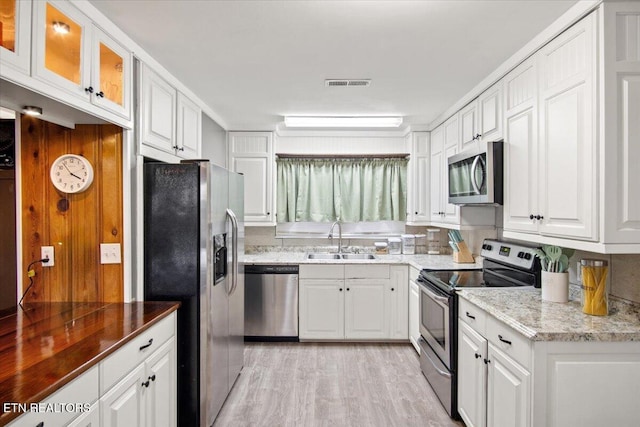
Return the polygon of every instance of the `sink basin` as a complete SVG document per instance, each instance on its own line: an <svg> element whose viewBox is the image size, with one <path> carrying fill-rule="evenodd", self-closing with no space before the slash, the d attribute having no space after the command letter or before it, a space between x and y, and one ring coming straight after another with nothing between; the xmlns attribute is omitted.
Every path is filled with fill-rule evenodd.
<svg viewBox="0 0 640 427"><path fill-rule="evenodd" d="M331 260L337 259L341 259L339 254L318 253L310 253L308 254L307 255L307 259Z"/></svg>
<svg viewBox="0 0 640 427"><path fill-rule="evenodd" d="M376 259L375 255L369 254L342 254L342 258L346 260L367 260Z"/></svg>

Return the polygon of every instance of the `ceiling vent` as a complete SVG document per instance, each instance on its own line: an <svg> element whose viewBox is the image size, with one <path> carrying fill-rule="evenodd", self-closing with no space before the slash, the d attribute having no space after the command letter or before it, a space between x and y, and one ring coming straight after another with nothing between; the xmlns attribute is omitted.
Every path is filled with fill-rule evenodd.
<svg viewBox="0 0 640 427"><path fill-rule="evenodd" d="M371 79L326 79L325 82L325 86L330 87L345 87L349 86L358 87L368 87L371 83Z"/></svg>

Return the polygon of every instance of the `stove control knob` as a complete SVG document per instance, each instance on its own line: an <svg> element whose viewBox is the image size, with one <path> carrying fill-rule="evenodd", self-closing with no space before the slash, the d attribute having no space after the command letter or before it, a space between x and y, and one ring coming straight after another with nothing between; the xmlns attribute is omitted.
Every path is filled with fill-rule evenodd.
<svg viewBox="0 0 640 427"><path fill-rule="evenodd" d="M493 247L489 244L483 244L482 248L486 250L491 250L492 248Z"/></svg>
<svg viewBox="0 0 640 427"><path fill-rule="evenodd" d="M525 252L524 257L526 260L530 260L532 257L531 253L526 253Z"/></svg>
<svg viewBox="0 0 640 427"><path fill-rule="evenodd" d="M524 252L520 251L517 255L518 258L523 258L525 256Z"/></svg>

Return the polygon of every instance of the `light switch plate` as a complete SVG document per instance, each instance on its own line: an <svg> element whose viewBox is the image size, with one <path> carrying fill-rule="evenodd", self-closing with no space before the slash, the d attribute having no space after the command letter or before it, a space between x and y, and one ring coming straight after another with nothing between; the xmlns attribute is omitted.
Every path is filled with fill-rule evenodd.
<svg viewBox="0 0 640 427"><path fill-rule="evenodd" d="M101 264L121 264L121 252L119 243L101 243L100 246Z"/></svg>

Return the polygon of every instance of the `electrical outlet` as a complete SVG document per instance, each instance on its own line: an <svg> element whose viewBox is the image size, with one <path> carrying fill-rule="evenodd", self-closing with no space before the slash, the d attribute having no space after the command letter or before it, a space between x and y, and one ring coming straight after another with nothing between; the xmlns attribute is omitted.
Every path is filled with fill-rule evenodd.
<svg viewBox="0 0 640 427"><path fill-rule="evenodd" d="M113 243L109 244L105 243L100 243L101 264L121 264L121 258L120 243Z"/></svg>
<svg viewBox="0 0 640 427"><path fill-rule="evenodd" d="M55 257L54 254L54 247L52 246L42 246L41 249L41 259L47 259L50 261L41 263L43 267L50 267L54 266Z"/></svg>

